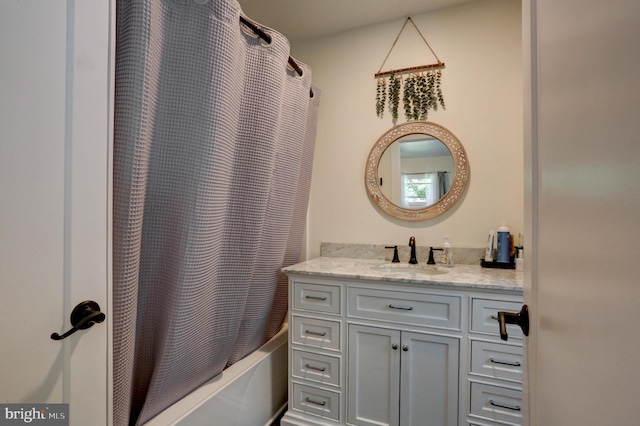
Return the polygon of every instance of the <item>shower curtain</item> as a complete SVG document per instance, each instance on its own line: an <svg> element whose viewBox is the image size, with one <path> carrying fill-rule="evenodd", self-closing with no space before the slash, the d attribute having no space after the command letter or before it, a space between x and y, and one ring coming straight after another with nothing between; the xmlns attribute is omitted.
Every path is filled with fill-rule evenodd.
<svg viewBox="0 0 640 426"><path fill-rule="evenodd" d="M130 0L117 2L116 91L115 100L113 277L114 281L114 425L142 424L262 344L277 332L287 312L287 283L280 269L299 260L307 209L319 93L311 84L311 70L300 62L301 76L288 66L289 46L284 36L258 25L272 38L268 44L240 22L241 10L236 0Z"/></svg>

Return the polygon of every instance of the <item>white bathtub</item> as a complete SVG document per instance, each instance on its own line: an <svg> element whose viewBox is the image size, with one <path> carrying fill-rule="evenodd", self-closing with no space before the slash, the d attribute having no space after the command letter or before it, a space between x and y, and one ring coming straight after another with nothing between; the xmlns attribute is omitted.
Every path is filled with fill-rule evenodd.
<svg viewBox="0 0 640 426"><path fill-rule="evenodd" d="M190 426L268 426L286 408L287 396L287 340L288 326L285 325L273 338L257 350L231 366L208 382L165 410L145 424L151 426L167 426L171 425Z"/></svg>

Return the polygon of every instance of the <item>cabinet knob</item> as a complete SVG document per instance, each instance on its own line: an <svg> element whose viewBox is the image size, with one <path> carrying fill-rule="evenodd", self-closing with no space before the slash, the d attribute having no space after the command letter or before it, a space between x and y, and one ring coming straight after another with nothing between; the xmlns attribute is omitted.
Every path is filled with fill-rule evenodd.
<svg viewBox="0 0 640 426"><path fill-rule="evenodd" d="M397 350L398 348L398 344L394 343L393 343L391 347L392 347L393 350Z"/></svg>
<svg viewBox="0 0 640 426"><path fill-rule="evenodd" d="M406 352L407 350L408 352L409 348L407 345L403 345L402 348L402 350Z"/></svg>

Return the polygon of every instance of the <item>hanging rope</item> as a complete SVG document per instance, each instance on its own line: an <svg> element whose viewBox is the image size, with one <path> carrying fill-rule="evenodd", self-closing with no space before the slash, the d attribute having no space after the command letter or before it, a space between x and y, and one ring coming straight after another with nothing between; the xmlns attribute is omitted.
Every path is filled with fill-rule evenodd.
<svg viewBox="0 0 640 426"><path fill-rule="evenodd" d="M441 88L441 70L446 67L431 47L424 36L409 16L405 21L378 71L373 77L377 79L376 90L376 115L382 119L386 102L394 124L399 117L398 112L401 94L402 96L406 120L427 120L429 110L437 111L439 106L445 109L444 99ZM437 61L438 63L393 70L382 72L384 66L409 21L412 24ZM404 79L400 76L408 73L412 74ZM387 86L386 76L389 76L389 81ZM401 86L405 87L401 93Z"/></svg>
<svg viewBox="0 0 640 426"><path fill-rule="evenodd" d="M382 77L393 74L403 74L409 72L420 71L432 69L441 69L445 68L445 64L441 61L424 36L409 16L405 21L378 71L374 76L374 78ZM393 70L384 72L382 70L389 56L396 45L399 38L409 21L411 23L431 52L436 59L438 63Z"/></svg>

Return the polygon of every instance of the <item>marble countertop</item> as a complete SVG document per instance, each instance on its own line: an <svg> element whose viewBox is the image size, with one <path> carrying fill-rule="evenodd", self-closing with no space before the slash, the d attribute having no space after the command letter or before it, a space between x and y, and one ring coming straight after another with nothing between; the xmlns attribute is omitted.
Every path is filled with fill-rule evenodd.
<svg viewBox="0 0 640 426"><path fill-rule="evenodd" d="M502 269L483 268L478 265L456 265L450 268L433 265L409 265L405 263L393 264L387 261L379 260L329 257L319 257L310 260L283 268L282 271L287 274L310 275L348 279L361 279L390 282L451 286L458 287L491 289L522 292L523 286L523 273L514 270ZM406 270L399 272L388 272L374 269L382 265L389 265L405 269L415 267L416 271ZM448 273L432 275L419 272L423 269L434 268Z"/></svg>

